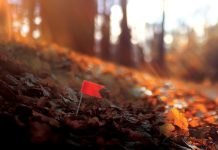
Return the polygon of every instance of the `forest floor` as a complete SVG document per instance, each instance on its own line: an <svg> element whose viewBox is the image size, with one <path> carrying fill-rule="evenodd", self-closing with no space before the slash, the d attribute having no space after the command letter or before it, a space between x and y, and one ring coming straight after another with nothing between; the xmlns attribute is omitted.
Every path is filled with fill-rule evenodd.
<svg viewBox="0 0 218 150"><path fill-rule="evenodd" d="M43 45L37 44L33 46L28 46L17 43L0 43L0 50L0 143L3 144L39 146L69 146L75 149L87 148L92 149L143 149L147 148L160 149L218 149L218 100L209 97L193 84L171 80L157 78L145 73L104 62L96 58L82 55L54 45ZM102 92L103 98L99 99L88 96L84 96L78 116L75 115L80 95L79 91L83 80L87 80L104 85L108 91Z"/></svg>

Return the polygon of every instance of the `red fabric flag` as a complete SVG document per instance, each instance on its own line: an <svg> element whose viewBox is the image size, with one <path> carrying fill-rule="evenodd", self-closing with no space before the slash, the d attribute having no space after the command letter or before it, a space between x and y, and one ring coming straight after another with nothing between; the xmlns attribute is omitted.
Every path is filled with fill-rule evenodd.
<svg viewBox="0 0 218 150"><path fill-rule="evenodd" d="M102 98L101 93L100 95L99 91L104 88L104 87L105 86L101 85L91 82L84 80L82 84L82 86L80 92L83 92L81 93L85 94L99 98Z"/></svg>

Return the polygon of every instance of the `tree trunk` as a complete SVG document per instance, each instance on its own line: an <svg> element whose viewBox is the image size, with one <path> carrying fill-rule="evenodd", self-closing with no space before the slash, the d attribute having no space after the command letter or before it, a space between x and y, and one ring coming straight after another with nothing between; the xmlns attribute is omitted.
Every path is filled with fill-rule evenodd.
<svg viewBox="0 0 218 150"><path fill-rule="evenodd" d="M94 22L94 18L96 14L96 0L64 0L64 2L60 0L41 0L41 9L42 7L41 13L43 21L42 25L42 29L44 38L50 38L54 42L64 46L67 46L83 53L94 55L94 30L95 26Z"/></svg>
<svg viewBox="0 0 218 150"><path fill-rule="evenodd" d="M104 21L102 27L102 36L103 34L102 38L100 46L101 44L101 57L106 60L110 60L111 59L110 46L110 14L107 13L107 11L108 7L106 3L107 1L108 0L104 0L104 15L103 13Z"/></svg>
<svg viewBox="0 0 218 150"><path fill-rule="evenodd" d="M127 5L127 0L121 0L121 5L123 14L123 18L121 22L121 33L119 37L119 42L117 52L118 62L123 65L129 66L133 66L134 64L133 60L132 45L130 40L131 38L130 31L127 24L127 13L126 9Z"/></svg>
<svg viewBox="0 0 218 150"><path fill-rule="evenodd" d="M70 36L69 29L70 28L67 11L68 11L70 4L70 0L65 0L64 2L59 0L40 0L41 9L42 25L42 38L47 41L56 43L63 46L72 47L72 43L73 41Z"/></svg>
<svg viewBox="0 0 218 150"><path fill-rule="evenodd" d="M10 40L12 37L11 38L12 34L12 27L10 11L9 4L8 5L7 0L0 0L0 40Z"/></svg>
<svg viewBox="0 0 218 150"><path fill-rule="evenodd" d="M161 29L161 33L159 34L158 51L159 49L158 56L157 61L158 59L158 64L162 69L165 65L165 46L164 42L165 30L165 26L164 28L165 24L165 16L164 3L163 6L163 11L162 16ZM164 2L164 0L163 0L163 4Z"/></svg>

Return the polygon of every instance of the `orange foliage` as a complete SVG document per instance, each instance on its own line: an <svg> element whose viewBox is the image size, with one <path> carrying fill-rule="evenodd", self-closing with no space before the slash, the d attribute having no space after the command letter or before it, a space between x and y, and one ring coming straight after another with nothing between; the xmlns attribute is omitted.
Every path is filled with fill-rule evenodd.
<svg viewBox="0 0 218 150"><path fill-rule="evenodd" d="M200 121L199 123L200 119L196 117L194 117L189 123L190 126L192 127L196 127L200 125Z"/></svg>
<svg viewBox="0 0 218 150"><path fill-rule="evenodd" d="M160 132L166 136L167 137L168 137L172 136L174 131L175 131L175 129L174 125L171 124L171 123L167 123L159 127L160 128Z"/></svg>
<svg viewBox="0 0 218 150"><path fill-rule="evenodd" d="M204 119L204 121L206 121L208 123L212 124L216 122L216 120L214 116L210 116Z"/></svg>
<svg viewBox="0 0 218 150"><path fill-rule="evenodd" d="M188 122L183 113L179 112L179 110L175 108L172 108L166 115L166 119L173 124L177 126L183 130L186 131L188 131Z"/></svg>
<svg viewBox="0 0 218 150"><path fill-rule="evenodd" d="M207 112L207 108L202 104L195 104L194 106L196 110L198 110L202 112L202 113L206 113Z"/></svg>

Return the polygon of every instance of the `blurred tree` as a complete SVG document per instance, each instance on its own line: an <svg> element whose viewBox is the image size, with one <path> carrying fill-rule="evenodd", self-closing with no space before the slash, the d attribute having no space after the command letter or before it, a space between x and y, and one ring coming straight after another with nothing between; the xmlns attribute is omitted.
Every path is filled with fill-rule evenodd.
<svg viewBox="0 0 218 150"><path fill-rule="evenodd" d="M23 11L24 9L23 15L28 18L29 28L28 38L29 40L33 39L33 33L35 26L34 21L35 17L34 15L37 2L37 0L22 0L22 5Z"/></svg>
<svg viewBox="0 0 218 150"><path fill-rule="evenodd" d="M67 46L83 53L94 55L94 29L95 25L94 22L94 18L96 15L96 0L64 0L64 2L59 0L40 0L41 8L41 14L43 22L42 23L42 30L44 38L64 46Z"/></svg>
<svg viewBox="0 0 218 150"><path fill-rule="evenodd" d="M160 75L165 75L166 71L165 60L165 45L164 41L165 31L165 15L164 4L164 0L163 1L162 19L162 20L160 24L154 24L152 25L153 35L154 33L153 37L150 42L151 47L152 51L152 64L153 66Z"/></svg>
<svg viewBox="0 0 218 150"><path fill-rule="evenodd" d="M3 40L7 40L11 39L12 30L11 17L9 9L10 9L7 0L0 0L0 39Z"/></svg>
<svg viewBox="0 0 218 150"><path fill-rule="evenodd" d="M126 11L127 4L127 0L121 0L121 5L123 14L123 18L121 22L121 33L119 37L119 40L117 52L118 63L128 66L134 66L133 58L132 45L130 39L131 39L130 30L128 27L127 20L127 9Z"/></svg>
<svg viewBox="0 0 218 150"><path fill-rule="evenodd" d="M158 53L157 58L158 64L161 68L164 67L165 63L165 46L164 42L165 30L165 8L164 10L165 5L164 7L165 0L163 0L163 8L162 17L161 28L160 33L158 39L158 43L157 47L158 49Z"/></svg>
<svg viewBox="0 0 218 150"><path fill-rule="evenodd" d="M137 47L138 62L137 60L138 64L139 65L146 65L145 57L144 48L142 46L138 45L137 45L136 49Z"/></svg>
<svg viewBox="0 0 218 150"><path fill-rule="evenodd" d="M111 9L107 7L109 7L107 1L108 3L108 0L104 0L104 10L103 14L104 22L103 20L102 30L101 30L103 37L102 35L101 46L101 57L106 60L110 60L111 59L110 46L110 14L107 10Z"/></svg>
<svg viewBox="0 0 218 150"><path fill-rule="evenodd" d="M187 38L188 40L186 48L185 47L184 51L188 51L187 52L191 50L194 52L199 51L200 50L199 41L198 43L198 38L194 30L195 29L190 29L187 34Z"/></svg>
<svg viewBox="0 0 218 150"><path fill-rule="evenodd" d="M206 31L207 38L204 44L204 48L205 50L203 54L204 60L205 60L204 65L204 71L210 79L215 80L213 81L218 81L218 58L218 42L217 44L218 38L218 25L214 25L216 26L209 27Z"/></svg>
<svg viewBox="0 0 218 150"><path fill-rule="evenodd" d="M74 42L75 48L82 52L93 55L94 53L94 47L95 39L94 41L95 24L94 19L96 15L97 11L96 0L88 0L90 1L84 0L70 0L72 4L71 5L73 8L70 7L69 10L73 9L72 10L72 13L70 10L69 14L69 18L71 18L71 13L72 15L72 19L70 19L70 23L71 27L70 27L72 35L74 39L75 43Z"/></svg>
<svg viewBox="0 0 218 150"><path fill-rule="evenodd" d="M158 40L160 36L159 37L159 32L157 32L159 28L160 27L156 24L152 24L152 27L153 37L150 39L149 44L152 51L151 50L152 60L155 64L156 63L158 59L158 51L159 53L158 48L158 44L159 40Z"/></svg>

